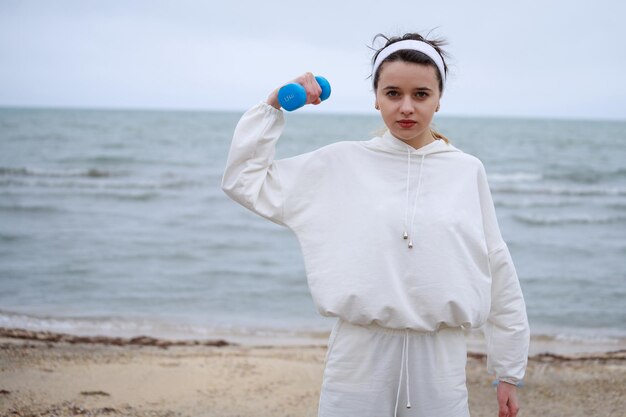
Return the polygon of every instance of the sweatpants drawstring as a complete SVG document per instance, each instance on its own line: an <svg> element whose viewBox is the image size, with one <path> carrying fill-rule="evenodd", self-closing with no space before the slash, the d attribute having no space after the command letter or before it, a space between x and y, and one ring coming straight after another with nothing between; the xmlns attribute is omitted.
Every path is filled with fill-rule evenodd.
<svg viewBox="0 0 626 417"><path fill-rule="evenodd" d="M394 417L397 417L397 413L400 394L402 380L402 376L406 367L406 391L407 401L406 408L411 408L410 400L409 371L409 364L408 360L409 352L409 332L410 331L406 330L404 336L401 363L401 367L398 384L397 395L394 414Z"/></svg>
<svg viewBox="0 0 626 417"><path fill-rule="evenodd" d="M406 375L406 385L407 393L406 391L407 399L407 403L406 407L411 408L410 400L409 371L409 334L408 329L405 334L406 353L405 357Z"/></svg>

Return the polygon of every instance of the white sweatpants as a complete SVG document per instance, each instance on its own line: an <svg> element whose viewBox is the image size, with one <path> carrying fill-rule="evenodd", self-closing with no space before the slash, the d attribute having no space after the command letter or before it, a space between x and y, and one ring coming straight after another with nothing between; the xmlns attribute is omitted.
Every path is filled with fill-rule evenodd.
<svg viewBox="0 0 626 417"><path fill-rule="evenodd" d="M319 417L469 417L465 370L467 355L464 333L461 328L447 328L431 333L389 329L374 325L358 326L339 319L333 328L329 340L319 406Z"/></svg>

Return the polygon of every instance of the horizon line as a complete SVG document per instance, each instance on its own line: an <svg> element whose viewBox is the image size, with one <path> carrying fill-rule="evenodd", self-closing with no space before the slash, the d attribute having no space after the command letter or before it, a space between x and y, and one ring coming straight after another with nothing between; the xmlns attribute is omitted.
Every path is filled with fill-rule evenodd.
<svg viewBox="0 0 626 417"><path fill-rule="evenodd" d="M94 111L113 112L117 111L140 112L205 113L239 113L243 114L249 108L229 109L203 108L183 108L159 107L87 106L26 105L14 105L0 104L0 111L5 110L41 110L64 111ZM538 120L565 121L613 122L618 123L622 123L626 122L626 118L594 117L564 116L565 115L553 116L525 115L499 114L460 114L437 114L436 118L490 119ZM292 114L303 115L319 115L338 116L345 115L363 117L373 117L378 115L376 113L365 111L349 111L341 110L327 111L323 109L311 109L307 108Z"/></svg>

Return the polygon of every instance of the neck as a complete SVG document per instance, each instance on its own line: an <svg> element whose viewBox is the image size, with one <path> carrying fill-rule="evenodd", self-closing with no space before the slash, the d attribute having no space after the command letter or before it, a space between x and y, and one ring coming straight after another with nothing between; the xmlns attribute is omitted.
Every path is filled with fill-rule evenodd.
<svg viewBox="0 0 626 417"><path fill-rule="evenodd" d="M405 139L399 139L415 149L418 149L431 143L435 141L436 139L432 133L429 129L421 135L413 138Z"/></svg>

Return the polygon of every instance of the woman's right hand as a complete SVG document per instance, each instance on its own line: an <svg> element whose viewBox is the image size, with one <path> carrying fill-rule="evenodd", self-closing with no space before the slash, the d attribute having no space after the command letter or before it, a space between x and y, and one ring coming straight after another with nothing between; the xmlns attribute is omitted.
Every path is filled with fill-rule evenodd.
<svg viewBox="0 0 626 417"><path fill-rule="evenodd" d="M306 104L312 104L316 105L321 103L320 97L322 90L315 77L311 72L303 74L288 83L297 83L304 87L307 97ZM282 109L278 99L278 92L282 86L273 91L268 97L267 103L277 109Z"/></svg>

